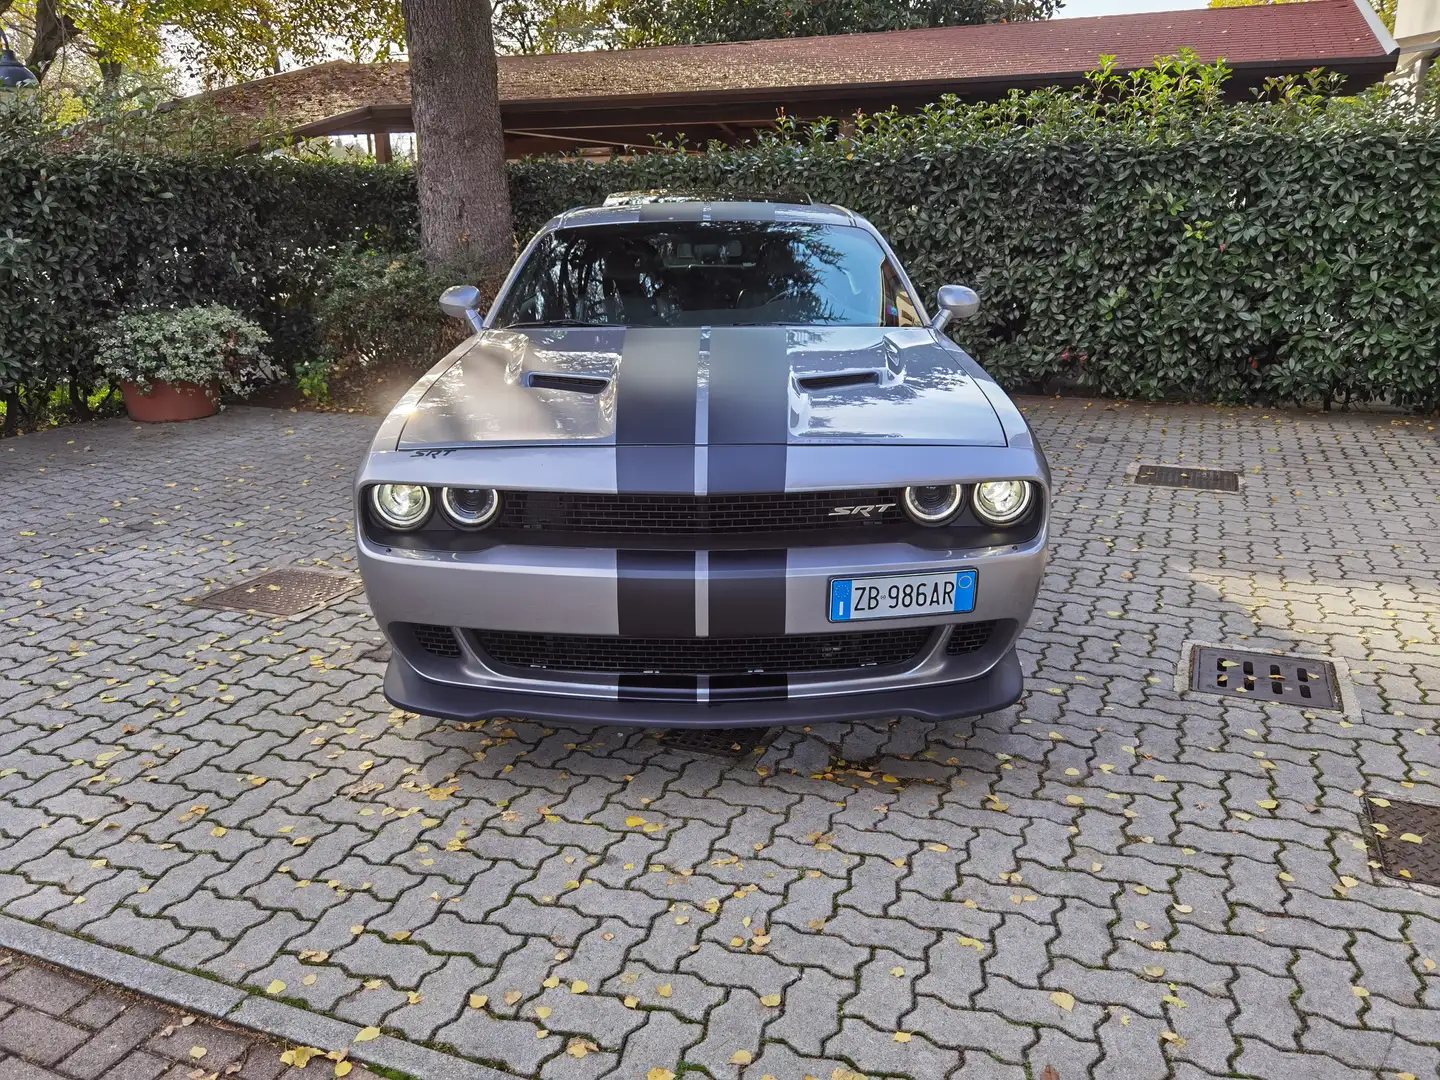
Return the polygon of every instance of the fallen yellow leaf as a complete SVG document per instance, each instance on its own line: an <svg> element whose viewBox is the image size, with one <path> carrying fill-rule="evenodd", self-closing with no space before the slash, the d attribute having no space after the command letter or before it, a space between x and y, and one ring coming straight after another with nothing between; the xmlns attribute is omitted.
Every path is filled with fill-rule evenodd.
<svg viewBox="0 0 1440 1080"><path fill-rule="evenodd" d="M675 1075L671 1070L660 1067L656 1067L649 1070L646 1076L646 1080L675 1080Z"/></svg>
<svg viewBox="0 0 1440 1080"><path fill-rule="evenodd" d="M353 1041L360 1043L371 1041L377 1038L381 1033L380 1028L373 1026L368 1026L361 1029L355 1036Z"/></svg>
<svg viewBox="0 0 1440 1080"><path fill-rule="evenodd" d="M571 983L571 993L577 995L583 994L588 991L589 987L585 981L577 980Z"/></svg>
<svg viewBox="0 0 1440 1080"><path fill-rule="evenodd" d="M474 994L470 994L468 1001L469 1007L473 1009L483 1009L488 1002L488 995Z"/></svg>
<svg viewBox="0 0 1440 1080"><path fill-rule="evenodd" d="M199 1060L206 1056L208 1051L205 1047L194 1045L189 1049L189 1055L192 1059Z"/></svg>
<svg viewBox="0 0 1440 1080"><path fill-rule="evenodd" d="M1401 834L1399 838L1400 840L1414 844L1419 844L1423 843L1423 839L1420 835L1413 833L1407 832Z"/></svg>
<svg viewBox="0 0 1440 1080"><path fill-rule="evenodd" d="M909 1043L912 1038L912 1034L908 1032L897 1031L892 1034L893 1041L900 1043Z"/></svg>
<svg viewBox="0 0 1440 1080"><path fill-rule="evenodd" d="M287 984L283 981L278 979L273 979L266 988L266 993L272 995L281 993L287 988Z"/></svg>
<svg viewBox="0 0 1440 1080"><path fill-rule="evenodd" d="M658 987L657 991L659 995L664 998L672 997L673 989L671 984L663 984Z"/></svg>
<svg viewBox="0 0 1440 1080"><path fill-rule="evenodd" d="M1060 991L1050 993L1049 997L1052 1002L1066 1012L1072 1011L1075 1003L1075 998L1067 992Z"/></svg>
<svg viewBox="0 0 1440 1080"><path fill-rule="evenodd" d="M628 827L638 827L645 824L645 819L639 816L632 815L625 819L625 825Z"/></svg>
<svg viewBox="0 0 1440 1080"><path fill-rule="evenodd" d="M298 1046L282 1053L280 1059L283 1064L292 1065L303 1070L311 1059L324 1053L318 1048L309 1046Z"/></svg>
<svg viewBox="0 0 1440 1080"><path fill-rule="evenodd" d="M777 1007L782 1003L782 998L780 994L768 994L760 997L761 1004L767 1007Z"/></svg>
<svg viewBox="0 0 1440 1080"><path fill-rule="evenodd" d="M536 1016L542 1020L547 1019L552 1015L552 1008L548 1006L538 1006L536 1009Z"/></svg>
<svg viewBox="0 0 1440 1080"><path fill-rule="evenodd" d="M751 1063L753 1059L753 1055L748 1050L737 1050L730 1059L730 1064L743 1065L747 1065Z"/></svg>

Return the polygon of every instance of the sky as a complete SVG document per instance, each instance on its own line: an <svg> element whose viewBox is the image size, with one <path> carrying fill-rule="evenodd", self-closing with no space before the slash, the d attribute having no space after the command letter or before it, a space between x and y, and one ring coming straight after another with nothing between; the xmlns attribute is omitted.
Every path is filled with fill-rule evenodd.
<svg viewBox="0 0 1440 1080"><path fill-rule="evenodd" d="M1059 19L1170 10L1200 8L1208 6L1207 0L1065 0L1064 5L1053 18Z"/></svg>

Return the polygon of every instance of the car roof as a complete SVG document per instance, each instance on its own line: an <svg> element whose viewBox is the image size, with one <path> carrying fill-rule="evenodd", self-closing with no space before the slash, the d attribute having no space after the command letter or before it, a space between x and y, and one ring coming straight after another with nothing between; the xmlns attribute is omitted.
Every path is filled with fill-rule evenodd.
<svg viewBox="0 0 1440 1080"><path fill-rule="evenodd" d="M828 204L718 200L677 197L637 197L613 205L573 209L557 216L548 224L550 229L605 224L624 224L640 222L742 221L753 222L791 222L869 227L869 223L848 209Z"/></svg>

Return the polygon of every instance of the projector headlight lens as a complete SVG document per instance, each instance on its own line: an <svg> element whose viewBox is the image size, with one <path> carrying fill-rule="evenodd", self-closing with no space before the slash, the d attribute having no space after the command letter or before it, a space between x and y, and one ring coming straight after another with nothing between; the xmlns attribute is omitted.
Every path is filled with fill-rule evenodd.
<svg viewBox="0 0 1440 1080"><path fill-rule="evenodd" d="M973 506L978 517L992 525L1008 525L1020 519L1029 509L1033 499L1032 485L1025 481L1009 480L976 484L973 497Z"/></svg>
<svg viewBox="0 0 1440 1080"><path fill-rule="evenodd" d="M416 528L423 523L430 514L432 503L429 490L422 485L404 484L380 484L370 489L370 502L375 513L386 525L399 530L408 530Z"/></svg>
<svg viewBox="0 0 1440 1080"><path fill-rule="evenodd" d="M441 506L447 518L458 527L465 529L480 529L492 523L499 514L501 502L498 490L482 488L457 488L447 487L441 490Z"/></svg>
<svg viewBox="0 0 1440 1080"><path fill-rule="evenodd" d="M963 488L959 485L946 485L914 486L905 488L902 498L903 509L917 523L930 526L943 524L954 517L963 503Z"/></svg>

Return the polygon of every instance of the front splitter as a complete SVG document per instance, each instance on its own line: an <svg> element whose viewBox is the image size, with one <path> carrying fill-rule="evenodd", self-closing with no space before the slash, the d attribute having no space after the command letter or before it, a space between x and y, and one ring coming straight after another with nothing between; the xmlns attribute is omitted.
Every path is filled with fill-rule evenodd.
<svg viewBox="0 0 1440 1080"><path fill-rule="evenodd" d="M774 726L882 719L903 714L937 722L993 712L1015 703L1024 691L1023 676L1016 652L1011 648L987 674L967 681L867 693L747 701L705 702L603 699L574 696L555 696L458 686L426 679L397 652L392 653L384 683L385 696L394 706L418 713L469 723L501 716L548 722L676 728Z"/></svg>

